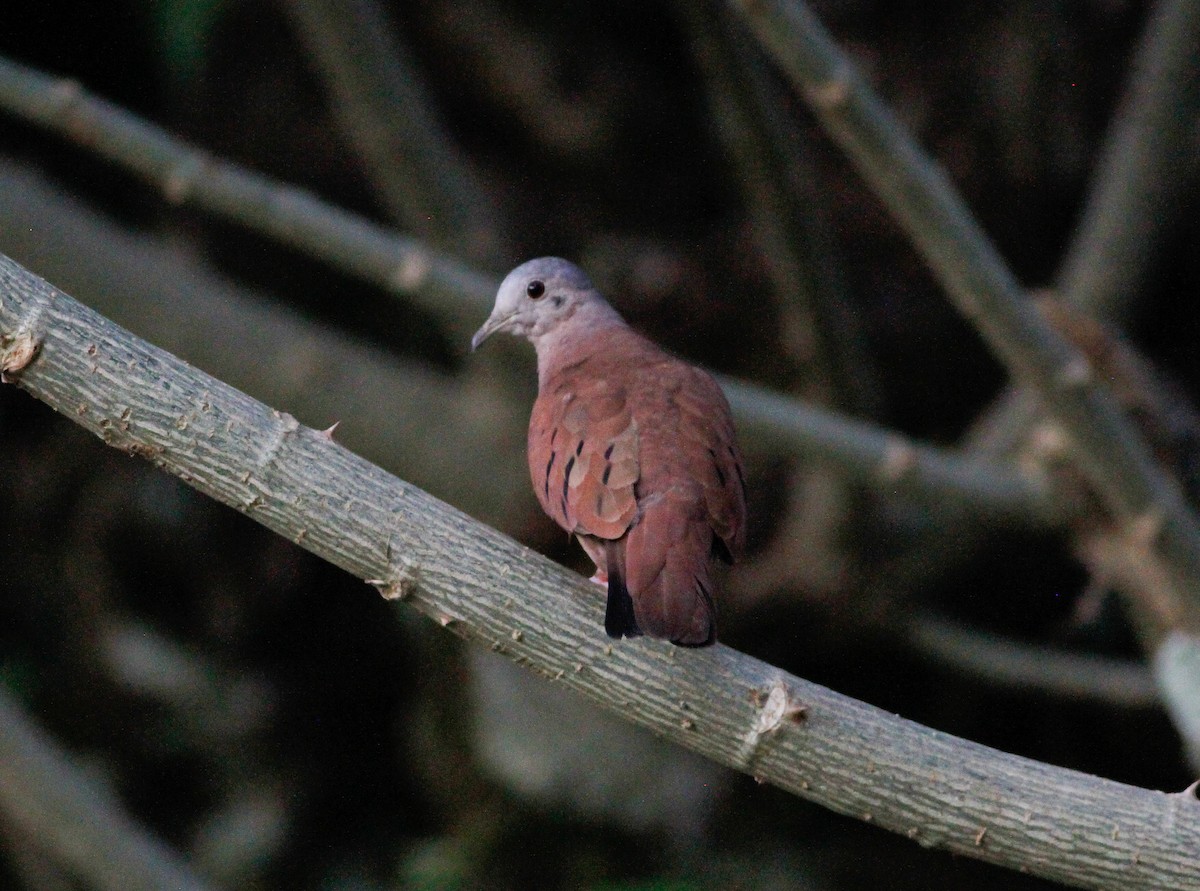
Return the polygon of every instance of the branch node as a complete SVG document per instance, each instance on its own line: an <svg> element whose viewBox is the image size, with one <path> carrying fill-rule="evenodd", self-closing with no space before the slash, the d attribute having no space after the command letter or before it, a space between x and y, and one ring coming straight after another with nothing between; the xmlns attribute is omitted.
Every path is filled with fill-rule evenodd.
<svg viewBox="0 0 1200 891"><path fill-rule="evenodd" d="M165 200L170 204L177 206L184 204L191 196L193 189L210 163L210 159L204 152L192 151L169 169L163 178L161 190Z"/></svg>
<svg viewBox="0 0 1200 891"><path fill-rule="evenodd" d="M761 709L745 738L739 754L741 762L747 766L752 763L764 738L774 733L787 721L798 723L806 718L808 710L806 705L792 698L792 694L782 680L776 679L765 695L762 690L751 690L751 701Z"/></svg>
<svg viewBox="0 0 1200 891"><path fill-rule="evenodd" d="M1060 369L1055 376L1058 385L1064 389L1073 390L1084 389L1092 380L1093 374L1091 365L1084 356L1075 356Z"/></svg>
<svg viewBox="0 0 1200 891"><path fill-rule="evenodd" d="M431 261L425 253L417 250L410 250L403 257L393 273L391 280L393 286L402 293L410 293L418 289L426 280L432 269Z"/></svg>
<svg viewBox="0 0 1200 891"><path fill-rule="evenodd" d="M808 86L804 91L807 101L814 107L824 111L833 111L846 104L852 92L854 72L852 66L842 58L837 64L830 75L825 81Z"/></svg>
<svg viewBox="0 0 1200 891"><path fill-rule="evenodd" d="M883 458L880 468L881 477L885 481L895 483L912 473L918 463L918 454L916 448L905 438L889 434L884 450Z"/></svg>
<svg viewBox="0 0 1200 891"><path fill-rule="evenodd" d="M403 601L409 599L416 590L419 576L418 569L415 561L403 556L398 556L390 570L388 579L367 579L366 583L376 587L380 594L385 600L394 601ZM452 621L449 617L444 617L446 621L439 619L445 627ZM516 635L520 632L514 632L514 640L520 640Z"/></svg>
<svg viewBox="0 0 1200 891"><path fill-rule="evenodd" d="M69 78L63 78L56 81L46 93L48 111L55 118L66 114L78 103L85 98L85 92L79 81Z"/></svg>
<svg viewBox="0 0 1200 891"><path fill-rule="evenodd" d="M41 338L34 332L34 324L39 313L24 326L12 335L0 337L0 382L7 383L14 383L21 372L31 364L40 350Z"/></svg>

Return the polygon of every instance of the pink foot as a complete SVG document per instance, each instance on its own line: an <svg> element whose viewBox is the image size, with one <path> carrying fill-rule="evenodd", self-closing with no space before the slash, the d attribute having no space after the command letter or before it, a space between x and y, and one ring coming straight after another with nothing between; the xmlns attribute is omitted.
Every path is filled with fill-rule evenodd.
<svg viewBox="0 0 1200 891"><path fill-rule="evenodd" d="M591 582L607 589L608 579L607 573L599 569L597 569L594 575L590 579Z"/></svg>

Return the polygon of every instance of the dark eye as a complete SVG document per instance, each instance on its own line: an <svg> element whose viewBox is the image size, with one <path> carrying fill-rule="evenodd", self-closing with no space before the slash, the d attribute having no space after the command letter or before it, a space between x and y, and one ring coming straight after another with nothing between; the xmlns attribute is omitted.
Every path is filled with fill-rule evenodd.
<svg viewBox="0 0 1200 891"><path fill-rule="evenodd" d="M539 280L534 280L529 282L526 289L528 296L533 299L537 299L543 296L545 292L545 286L543 282Z"/></svg>

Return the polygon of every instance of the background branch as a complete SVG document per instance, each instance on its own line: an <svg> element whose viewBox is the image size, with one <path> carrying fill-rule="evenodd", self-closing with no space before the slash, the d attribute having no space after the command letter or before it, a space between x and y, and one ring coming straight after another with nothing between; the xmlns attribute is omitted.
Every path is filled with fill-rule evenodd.
<svg viewBox="0 0 1200 891"><path fill-rule="evenodd" d="M355 149L372 184L394 219L407 229L446 248L456 248L479 262L496 256L499 244L494 211L438 120L413 60L401 45L384 9L374 0L284 0L279 5L288 16L327 88L330 111Z"/></svg>
<svg viewBox="0 0 1200 891"><path fill-rule="evenodd" d="M1200 107L1200 61L1195 50L1200 43L1200 8L1188 0L1160 0L1154 3L1134 56L1131 74L1101 148L1083 214L1057 276L1057 287L1062 297L1104 319L1122 319L1133 304L1147 270L1161 250L1163 237L1193 191L1200 150L1194 123Z"/></svg>
<svg viewBox="0 0 1200 891"><path fill-rule="evenodd" d="M1122 524L1151 517L1149 532L1176 574L1174 620L1200 630L1200 527L1175 484L1157 467L1146 445L1082 357L1040 317L939 166L925 155L839 49L809 9L797 0L734 3L829 131L895 215L942 282L960 310L987 339L1017 380L1035 390L1071 439L1075 457L1088 480Z"/></svg>
<svg viewBox="0 0 1200 891"><path fill-rule="evenodd" d="M168 888L184 891L202 891L206 887L172 850L130 820L111 796L53 745L0 684L0 807L9 823L23 831L29 841L94 888L110 891L158 891ZM7 281L0 293L8 303Z"/></svg>
<svg viewBox="0 0 1200 891"><path fill-rule="evenodd" d="M601 605L589 583L388 474L314 431L130 335L5 259L0 260L0 365L6 376L113 445L136 454L350 572L376 582L386 596L403 599L462 637L471 638L673 741L842 813L860 817L929 845L1090 888L1199 888L1200 807L1192 793L1164 795L1024 759L933 731L787 674L722 645L694 653L652 641L616 646L599 634Z"/></svg>

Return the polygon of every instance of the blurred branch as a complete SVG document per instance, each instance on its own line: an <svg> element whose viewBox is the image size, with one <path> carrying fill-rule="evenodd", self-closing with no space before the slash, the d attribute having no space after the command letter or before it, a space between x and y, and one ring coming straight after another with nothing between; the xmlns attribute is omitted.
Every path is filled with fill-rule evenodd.
<svg viewBox="0 0 1200 891"><path fill-rule="evenodd" d="M840 271L815 192L814 177L804 153L804 143L795 125L787 119L774 83L769 80L759 51L746 34L718 5L681 0L674 5L691 40L693 57L701 73L714 126L737 175L765 270L772 283L782 313L783 342L803 369L808 390L833 389L815 401L831 402L855 414L870 416L877 390L873 362L850 315Z"/></svg>
<svg viewBox="0 0 1200 891"><path fill-rule="evenodd" d="M807 7L798 0L741 0L736 6L836 140L891 209L943 283L962 314L978 328L1020 383L1035 390L1071 439L1075 460L1120 523L1132 526L1140 520L1177 577L1171 621L1200 629L1200 525L1182 497L1179 487L1159 469L1142 439L1083 357L1040 316L959 197L941 168L926 156L864 80Z"/></svg>
<svg viewBox="0 0 1200 891"><path fill-rule="evenodd" d="M920 445L899 434L729 378L717 376L732 406L739 428L754 440L807 457L827 460L852 479L890 494L903 492L942 502L939 507L955 511L969 511L975 516L1050 526L1063 524L1082 506L1042 479L997 462L966 460L951 451Z"/></svg>
<svg viewBox="0 0 1200 891"><path fill-rule="evenodd" d="M473 639L673 741L842 813L865 819L922 843L1061 881L1119 890L1200 888L1200 806L1192 792L1158 793L1024 759L928 729L793 676L722 645L693 653L656 641L614 644L600 633L602 607L593 585L363 460L332 441L124 331L10 262L0 257L0 372L115 447L139 455L360 578L372 580L387 597L404 600L464 638Z"/></svg>
<svg viewBox="0 0 1200 891"><path fill-rule="evenodd" d="M176 853L131 821L107 792L75 765L32 723L12 697L0 685L0 806L9 821L37 844L42 851L94 888L116 891L160 891L167 888L183 891L201 891L205 887ZM8 303L7 287L0 287L0 294Z"/></svg>
<svg viewBox="0 0 1200 891"><path fill-rule="evenodd" d="M1154 4L1134 56L1132 72L1102 146L1084 212L1058 274L1058 290L1063 298L1101 318L1114 319L1122 315L1139 291L1146 269L1157 255L1166 229L1176 220L1194 183L1200 151L1195 124L1200 107L1200 7L1192 0L1160 0Z"/></svg>
<svg viewBox="0 0 1200 891"><path fill-rule="evenodd" d="M424 4L425 25L445 44L441 51L453 56L475 85L540 147L564 159L601 159L612 151L620 126L621 112L614 99L618 92L601 83L598 87L568 77L569 86L561 85L555 68L575 50L568 44L548 47L544 36L517 19L510 5L484 0L464 4L455 0L440 0Z"/></svg>
<svg viewBox="0 0 1200 891"><path fill-rule="evenodd" d="M71 199L36 176L0 161L0 249L85 296L91 305L202 367L314 424L325 426L344 419L337 436L359 451L482 516L497 521L523 499L534 506L524 465L481 468L457 449L433 448L430 443L456 443L468 456L523 449L526 419L514 415L504 390L480 376L452 376L385 353L305 319L265 299L254 299L193 257L126 230Z"/></svg>
<svg viewBox="0 0 1200 891"><path fill-rule="evenodd" d="M456 247L479 262L496 255L499 240L488 200L443 128L411 58L401 45L384 9L374 0L283 0L279 6L288 16L329 92L328 108L358 154L365 171L394 219L415 233L448 248Z"/></svg>
<svg viewBox="0 0 1200 891"><path fill-rule="evenodd" d="M454 257L373 224L363 218L329 204L304 191L219 160L111 103L88 95L75 81L50 77L0 57L0 107L74 141L131 172L160 190L168 202L198 207L272 237L394 293L403 294L438 315L448 326L450 336L464 345L492 307L496 279L479 273Z"/></svg>
<svg viewBox="0 0 1200 891"><path fill-rule="evenodd" d="M1152 675L1141 662L1066 652L1055 648L1019 642L965 627L927 613L919 613L912 618L908 630L908 640L916 650L968 677L979 677L990 682L1070 699L1086 699L1127 708L1149 708L1158 706L1160 701Z"/></svg>
<svg viewBox="0 0 1200 891"><path fill-rule="evenodd" d="M449 322L453 334L462 345L489 310L497 282L454 259L409 239L400 238L354 215L238 167L215 160L149 124L103 101L87 98L74 82L56 80L0 59L0 107L89 145L103 156L160 185L174 201L188 201L305 250L346 271L386 287L400 286ZM986 467L969 461L963 473L925 473L919 466L911 478L915 487L929 482L978 479L986 472L993 480L966 492L936 491L935 496L973 504L983 514L1002 515L1025 524L1040 525L1058 515L1053 492L999 464ZM766 425L793 450L828 449L829 438L820 429L810 436L808 426L785 413L788 406L834 426L843 423L832 415L817 412L745 383L730 397L736 414L759 429ZM896 459L908 455L895 449L907 441L880 431L867 442L885 447L869 459L875 468L897 468ZM191 170L188 188L171 188L180 169ZM857 455L840 456L835 450L829 456L850 467L861 462ZM1018 493L995 506L989 500L989 493ZM360 387L355 392L381 410L380 402ZM131 292L119 287L110 293L123 301ZM261 336L265 328L245 328L238 331ZM958 459L945 453L938 462L951 465ZM446 478L468 479L458 467ZM86 260L70 250L71 263ZM334 413L347 413L345 400ZM885 475L883 482L890 486L896 477ZM307 398L321 398L321 392L305 393ZM869 428L851 423L844 430ZM232 379L239 371L220 372ZM53 228L38 234L48 238ZM239 201L238 188L247 190Z"/></svg>
<svg viewBox="0 0 1200 891"><path fill-rule="evenodd" d="M1100 152L1082 216L1057 274L1057 290L1064 300L1097 317L1115 322L1127 315L1149 265L1157 255L1163 235L1185 206L1184 196L1193 188L1200 159L1195 122L1200 102L1200 62L1194 50L1200 43L1200 9L1190 0L1160 0L1153 7L1135 52L1131 73ZM989 411L970 447L993 456L1025 436L1039 412L1034 396L1010 387Z"/></svg>

